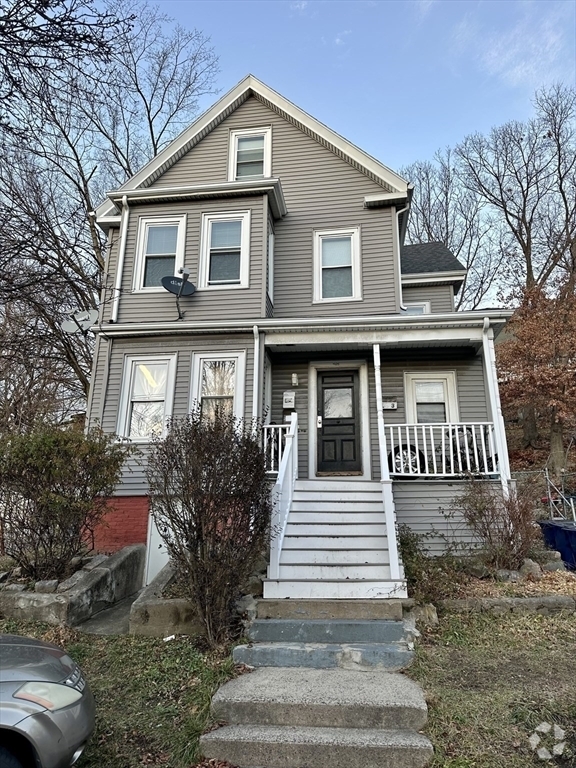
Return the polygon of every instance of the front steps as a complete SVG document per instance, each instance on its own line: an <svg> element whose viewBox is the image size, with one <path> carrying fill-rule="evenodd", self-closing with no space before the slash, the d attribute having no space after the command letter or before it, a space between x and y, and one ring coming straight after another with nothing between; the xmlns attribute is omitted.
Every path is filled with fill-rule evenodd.
<svg viewBox="0 0 576 768"><path fill-rule="evenodd" d="M420 687L402 675L336 670L262 668L225 684L213 698L214 716L230 724L200 737L204 756L225 760L241 768L307 768L423 768L433 755L431 743L418 732L426 722L426 706Z"/></svg>
<svg viewBox="0 0 576 768"><path fill-rule="evenodd" d="M296 480L292 504L289 513L281 552L278 578L264 580L264 597L268 599L278 598L337 599L406 597L405 581L391 579L388 551L388 543L380 482L342 479L332 480Z"/></svg>

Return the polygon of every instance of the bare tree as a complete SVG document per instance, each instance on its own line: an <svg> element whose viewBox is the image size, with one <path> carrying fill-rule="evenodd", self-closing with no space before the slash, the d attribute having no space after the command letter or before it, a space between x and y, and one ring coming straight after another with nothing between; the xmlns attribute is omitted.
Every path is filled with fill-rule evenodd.
<svg viewBox="0 0 576 768"><path fill-rule="evenodd" d="M496 278L501 267L502 258L501 239L502 234L497 222L487 214L485 202L464 184L452 150L448 148L436 153L432 161L418 161L403 169L402 173L415 187L407 233L410 243L441 242L454 253L468 271L457 301L457 308L475 309L494 289Z"/></svg>
<svg viewBox="0 0 576 768"><path fill-rule="evenodd" d="M44 351L35 362L39 367L46 363L48 375L54 358L67 369L71 400L76 401L79 389L86 396L90 385L91 342L79 335L69 336L61 331L61 322L73 311L95 308L104 282L105 241L91 214L106 190L119 184L161 150L195 116L199 97L210 90L217 70L217 59L207 39L198 31L188 32L177 27L166 33L169 20L151 7L135 4L123 7L124 13L139 13L132 26L118 29L116 43L121 42L121 53L112 52L107 62L94 58L84 74L74 66L63 66L57 81L49 70L29 73L37 95L33 100L21 98L13 102L11 129L3 131L1 148L4 160L0 168L0 304L10 302L12 309L6 323L18 312L29 319L29 327L44 337ZM116 7L110 3L108 13L113 17ZM15 340L23 330L20 324L18 333L8 335Z"/></svg>

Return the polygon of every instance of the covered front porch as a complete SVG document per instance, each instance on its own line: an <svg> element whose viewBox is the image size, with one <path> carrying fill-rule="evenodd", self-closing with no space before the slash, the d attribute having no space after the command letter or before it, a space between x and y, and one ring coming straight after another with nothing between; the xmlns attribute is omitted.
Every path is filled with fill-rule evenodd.
<svg viewBox="0 0 576 768"><path fill-rule="evenodd" d="M396 492L412 482L411 498L418 499L419 486L427 497L432 483L446 500L448 487L474 476L508 485L509 475L506 445L496 379L491 322L476 317L470 326L437 329L433 340L428 323L405 325L401 332L368 331L267 331L264 340L262 375L265 421L262 438L276 501L269 571L264 590L265 597L405 597L406 587L397 542Z"/></svg>

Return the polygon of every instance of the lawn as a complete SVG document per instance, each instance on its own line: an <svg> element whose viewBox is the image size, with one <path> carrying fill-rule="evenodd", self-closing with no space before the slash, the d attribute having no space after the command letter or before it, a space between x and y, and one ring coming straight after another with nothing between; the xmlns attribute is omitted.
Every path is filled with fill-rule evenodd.
<svg viewBox="0 0 576 768"><path fill-rule="evenodd" d="M416 660L408 673L424 687L429 707L428 733L437 752L431 768L520 768L548 765L576 768L576 618L573 613L547 617L535 614L498 616L471 614L443 616L439 627L425 634L418 646ZM567 733L567 745L563 757L544 763L534 755L527 740L542 721L560 725Z"/></svg>
<svg viewBox="0 0 576 768"><path fill-rule="evenodd" d="M567 614L548 617L533 614L501 616L474 615L444 615L438 628L424 634L417 648L416 660L408 673L424 687L430 709L428 732L437 752L431 768L525 768L548 765L576 768L576 616ZM209 701L217 687L236 673L227 651L209 654L199 651L190 639L181 637L165 643L162 639L86 636L69 629L0 620L0 631L38 636L65 647L84 669L97 699L98 713L96 732L77 768L132 768L136 766L161 766L165 768L191 768L198 762L198 736L209 724ZM567 731L567 746L564 756L551 763L540 762L529 748L528 737L542 720L558 724Z"/></svg>

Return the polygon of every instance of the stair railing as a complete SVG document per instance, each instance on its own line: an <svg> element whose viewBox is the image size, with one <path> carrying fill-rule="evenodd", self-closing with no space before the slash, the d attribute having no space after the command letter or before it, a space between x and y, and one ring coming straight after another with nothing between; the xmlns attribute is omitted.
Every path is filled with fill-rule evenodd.
<svg viewBox="0 0 576 768"><path fill-rule="evenodd" d="M298 428L297 413L291 413L289 428L286 434L284 447L276 481L272 493L274 504L271 532L269 576L270 579L279 579L280 558L286 527L289 512L292 501L295 483L298 475Z"/></svg>

